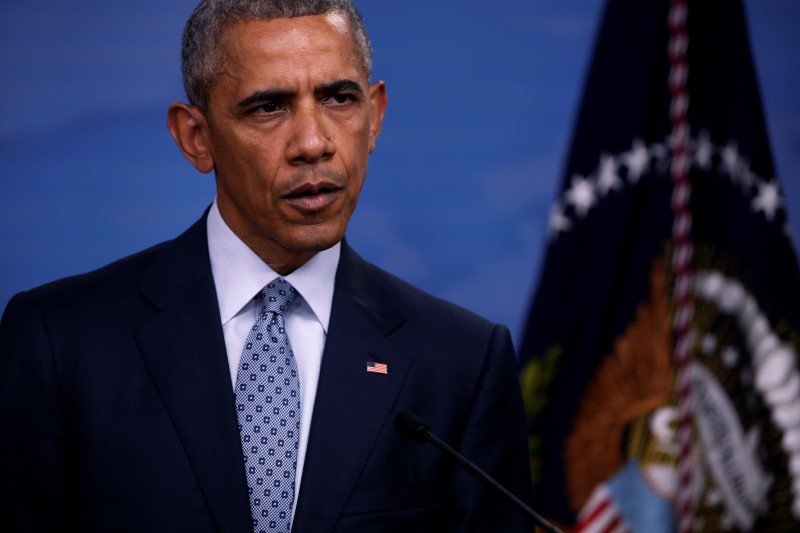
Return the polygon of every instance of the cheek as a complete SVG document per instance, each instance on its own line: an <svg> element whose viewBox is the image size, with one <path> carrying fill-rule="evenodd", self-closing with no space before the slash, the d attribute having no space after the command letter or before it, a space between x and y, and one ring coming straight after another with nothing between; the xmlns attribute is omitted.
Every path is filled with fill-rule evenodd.
<svg viewBox="0 0 800 533"><path fill-rule="evenodd" d="M276 143L268 141L264 133L252 128L230 128L220 135L216 142L215 159L219 159L222 166L240 174L245 172L252 175L264 174L269 167L271 161L276 161L274 152Z"/></svg>
<svg viewBox="0 0 800 533"><path fill-rule="evenodd" d="M348 188L348 196L345 209L342 214L344 219L346 219L345 223L347 223L355 210L357 206L362 188L364 183L363 179L359 180L353 180Z"/></svg>
<svg viewBox="0 0 800 533"><path fill-rule="evenodd" d="M355 179L352 188L355 198L353 199L357 200L359 196L365 182L364 175L363 173L367 171L365 167L362 171L361 178Z"/></svg>
<svg viewBox="0 0 800 533"><path fill-rule="evenodd" d="M276 160L268 147L253 145L243 148L237 155L237 160L233 162L234 174L230 177L242 184L244 194L256 196L252 200L264 201L271 198L276 182L276 177L278 170Z"/></svg>
<svg viewBox="0 0 800 533"><path fill-rule="evenodd" d="M258 224L270 224L273 219L277 218L279 211L273 189L274 180L259 155L254 153L247 154L243 153L229 161L224 170L219 168L217 182L218 194L223 193L219 189L224 187L225 193L235 205L237 210L245 217Z"/></svg>
<svg viewBox="0 0 800 533"><path fill-rule="evenodd" d="M368 130L358 130L354 133L351 133L350 141L347 145L342 157L346 159L346 164L348 168L348 173L351 177L359 182L358 189L363 183L367 170L369 156L371 151L370 147Z"/></svg>

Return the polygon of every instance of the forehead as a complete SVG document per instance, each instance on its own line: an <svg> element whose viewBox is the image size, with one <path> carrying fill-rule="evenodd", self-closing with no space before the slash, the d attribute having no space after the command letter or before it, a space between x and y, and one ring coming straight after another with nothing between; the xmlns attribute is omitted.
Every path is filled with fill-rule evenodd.
<svg viewBox="0 0 800 533"><path fill-rule="evenodd" d="M336 79L345 77L356 80L367 77L346 20L337 13L310 16L241 22L231 25L223 34L221 42L223 61L220 78L233 78L242 81L249 80L255 83L271 83L290 84L312 79L332 77Z"/></svg>

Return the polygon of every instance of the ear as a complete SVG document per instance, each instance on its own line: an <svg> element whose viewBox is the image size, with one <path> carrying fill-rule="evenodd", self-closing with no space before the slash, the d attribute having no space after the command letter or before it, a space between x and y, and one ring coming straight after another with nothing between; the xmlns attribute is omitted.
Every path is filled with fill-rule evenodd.
<svg viewBox="0 0 800 533"><path fill-rule="evenodd" d="M173 138L183 154L197 170L205 174L210 172L214 167L213 155L209 144L207 122L205 115L198 107L176 101L168 108L167 126Z"/></svg>
<svg viewBox="0 0 800 533"><path fill-rule="evenodd" d="M369 140L369 154L374 151L377 138L381 130L382 123L387 105L387 96L385 83L382 81L377 81L369 86L369 95L371 103L370 133Z"/></svg>

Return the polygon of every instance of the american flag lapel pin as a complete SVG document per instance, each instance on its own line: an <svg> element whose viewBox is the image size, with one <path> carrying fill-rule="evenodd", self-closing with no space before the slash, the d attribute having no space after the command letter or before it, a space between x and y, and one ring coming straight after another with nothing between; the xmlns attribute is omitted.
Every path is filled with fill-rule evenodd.
<svg viewBox="0 0 800 533"><path fill-rule="evenodd" d="M388 365L385 363L381 363L372 361L368 361L366 365L366 371L369 373L373 373L387 375L388 373Z"/></svg>

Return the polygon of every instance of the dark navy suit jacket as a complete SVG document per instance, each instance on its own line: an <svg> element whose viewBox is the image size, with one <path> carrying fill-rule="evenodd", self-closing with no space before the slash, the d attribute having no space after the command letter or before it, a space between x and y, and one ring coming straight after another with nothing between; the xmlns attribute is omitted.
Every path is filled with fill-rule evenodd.
<svg viewBox="0 0 800 533"><path fill-rule="evenodd" d="M247 533L251 530L241 446L203 218L180 237L85 275L58 281L13 297L0 324L0 531L205 532ZM531 494L522 410L509 331L420 291L364 261L343 244L293 532L532 531L523 518L430 445L408 442L392 429L396 413L410 409L429 422L436 433L526 500ZM365 372L368 360L387 363L388 375Z"/></svg>

